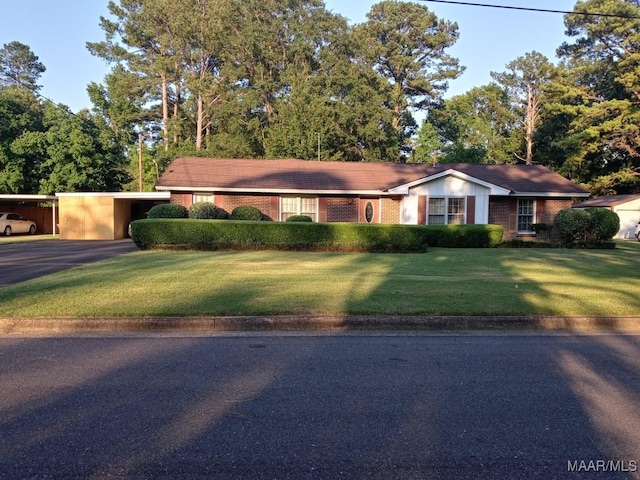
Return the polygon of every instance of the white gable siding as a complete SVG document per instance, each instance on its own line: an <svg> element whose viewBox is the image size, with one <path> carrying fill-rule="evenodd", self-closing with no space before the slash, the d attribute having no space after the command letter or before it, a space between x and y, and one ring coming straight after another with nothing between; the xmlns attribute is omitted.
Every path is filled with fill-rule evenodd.
<svg viewBox="0 0 640 480"><path fill-rule="evenodd" d="M475 196L475 224L488 224L488 216L490 188L452 176L448 176L414 187L409 190L409 195L405 196L402 203L401 222L405 224L418 224L418 198L421 196L434 197L464 197Z"/></svg>

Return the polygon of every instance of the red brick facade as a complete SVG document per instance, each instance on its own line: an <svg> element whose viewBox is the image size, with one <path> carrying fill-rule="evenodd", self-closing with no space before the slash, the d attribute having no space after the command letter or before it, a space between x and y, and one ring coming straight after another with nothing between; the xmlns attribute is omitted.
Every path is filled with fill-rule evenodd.
<svg viewBox="0 0 640 480"><path fill-rule="evenodd" d="M358 222L358 199L351 197L326 197L326 222Z"/></svg>
<svg viewBox="0 0 640 480"><path fill-rule="evenodd" d="M517 231L517 198L509 197L492 197L489 202L489 224L501 225L504 229L504 239L509 240L521 237L531 237L531 235L519 235ZM543 223L552 224L558 212L563 209L567 208L571 208L572 200L568 199L536 199L535 212L536 214L535 223Z"/></svg>
<svg viewBox="0 0 640 480"><path fill-rule="evenodd" d="M354 197L331 197L319 196L318 201L318 222L365 222L363 207L370 200L377 210L374 219L374 223L397 224L401 223L401 197L364 198ZM252 206L258 209L271 220L278 221L280 217L280 204L278 195L215 194L215 204L230 213L238 206ZM490 197L488 223L502 226L504 230L504 240L532 237L532 235L519 235L517 231L518 216L517 211L518 199L514 197ZM560 210L571 207L572 201L568 199L538 199L535 204L535 223L553 223L555 217ZM192 193L175 193L171 194L171 203L180 204L188 208L192 205ZM418 207L418 224L426 224L426 197L420 197ZM468 201L467 223L475 223L475 201Z"/></svg>
<svg viewBox="0 0 640 480"><path fill-rule="evenodd" d="M401 198L390 198L386 197L381 199L381 223L388 224L400 224Z"/></svg>

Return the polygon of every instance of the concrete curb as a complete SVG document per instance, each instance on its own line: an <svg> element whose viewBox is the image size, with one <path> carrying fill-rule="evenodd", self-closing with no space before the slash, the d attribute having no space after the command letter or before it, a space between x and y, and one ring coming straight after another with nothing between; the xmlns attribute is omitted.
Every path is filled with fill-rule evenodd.
<svg viewBox="0 0 640 480"><path fill-rule="evenodd" d="M209 317L155 317L133 318L0 318L0 334L53 334L76 333L117 333L170 332L203 333L257 331L338 331L369 330L462 331L519 331L640 333L640 317L615 317L593 316L571 317L545 316L414 316L322 315L315 316L303 315L287 316L231 316Z"/></svg>

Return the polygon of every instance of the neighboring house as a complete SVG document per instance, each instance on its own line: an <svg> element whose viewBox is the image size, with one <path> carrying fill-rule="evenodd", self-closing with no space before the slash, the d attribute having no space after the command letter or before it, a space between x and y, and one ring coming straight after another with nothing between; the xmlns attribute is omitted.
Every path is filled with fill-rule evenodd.
<svg viewBox="0 0 640 480"><path fill-rule="evenodd" d="M273 221L283 221L291 215L308 215L318 222L356 222L410 224L499 224L505 228L505 239L535 235L532 225L536 223L552 223L558 211L570 207L575 200L588 197L589 192L543 166L535 165L415 164L307 161L294 159L274 160L196 158L184 157L175 159L155 185L157 190L171 192L171 202L188 207L196 202L209 201L230 212L239 205L254 205Z"/></svg>
<svg viewBox="0 0 640 480"><path fill-rule="evenodd" d="M572 208L606 208L615 212L618 216L620 220L620 229L614 238L627 239L635 239L634 231L636 223L640 222L640 194L631 194L627 195L618 195L597 197L589 200L574 204Z"/></svg>

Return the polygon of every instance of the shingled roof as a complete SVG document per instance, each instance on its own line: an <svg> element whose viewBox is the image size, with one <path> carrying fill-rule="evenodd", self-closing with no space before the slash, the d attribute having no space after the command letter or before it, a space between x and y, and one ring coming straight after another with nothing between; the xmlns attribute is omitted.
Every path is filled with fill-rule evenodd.
<svg viewBox="0 0 640 480"><path fill-rule="evenodd" d="M576 196L584 197L589 195L586 190L545 167L537 165L417 164L311 161L294 159L271 160L182 157L174 160L156 184L156 190L184 190L255 192L269 192L350 193L385 193L392 189L440 175L450 171L499 187L513 193L528 194Z"/></svg>

